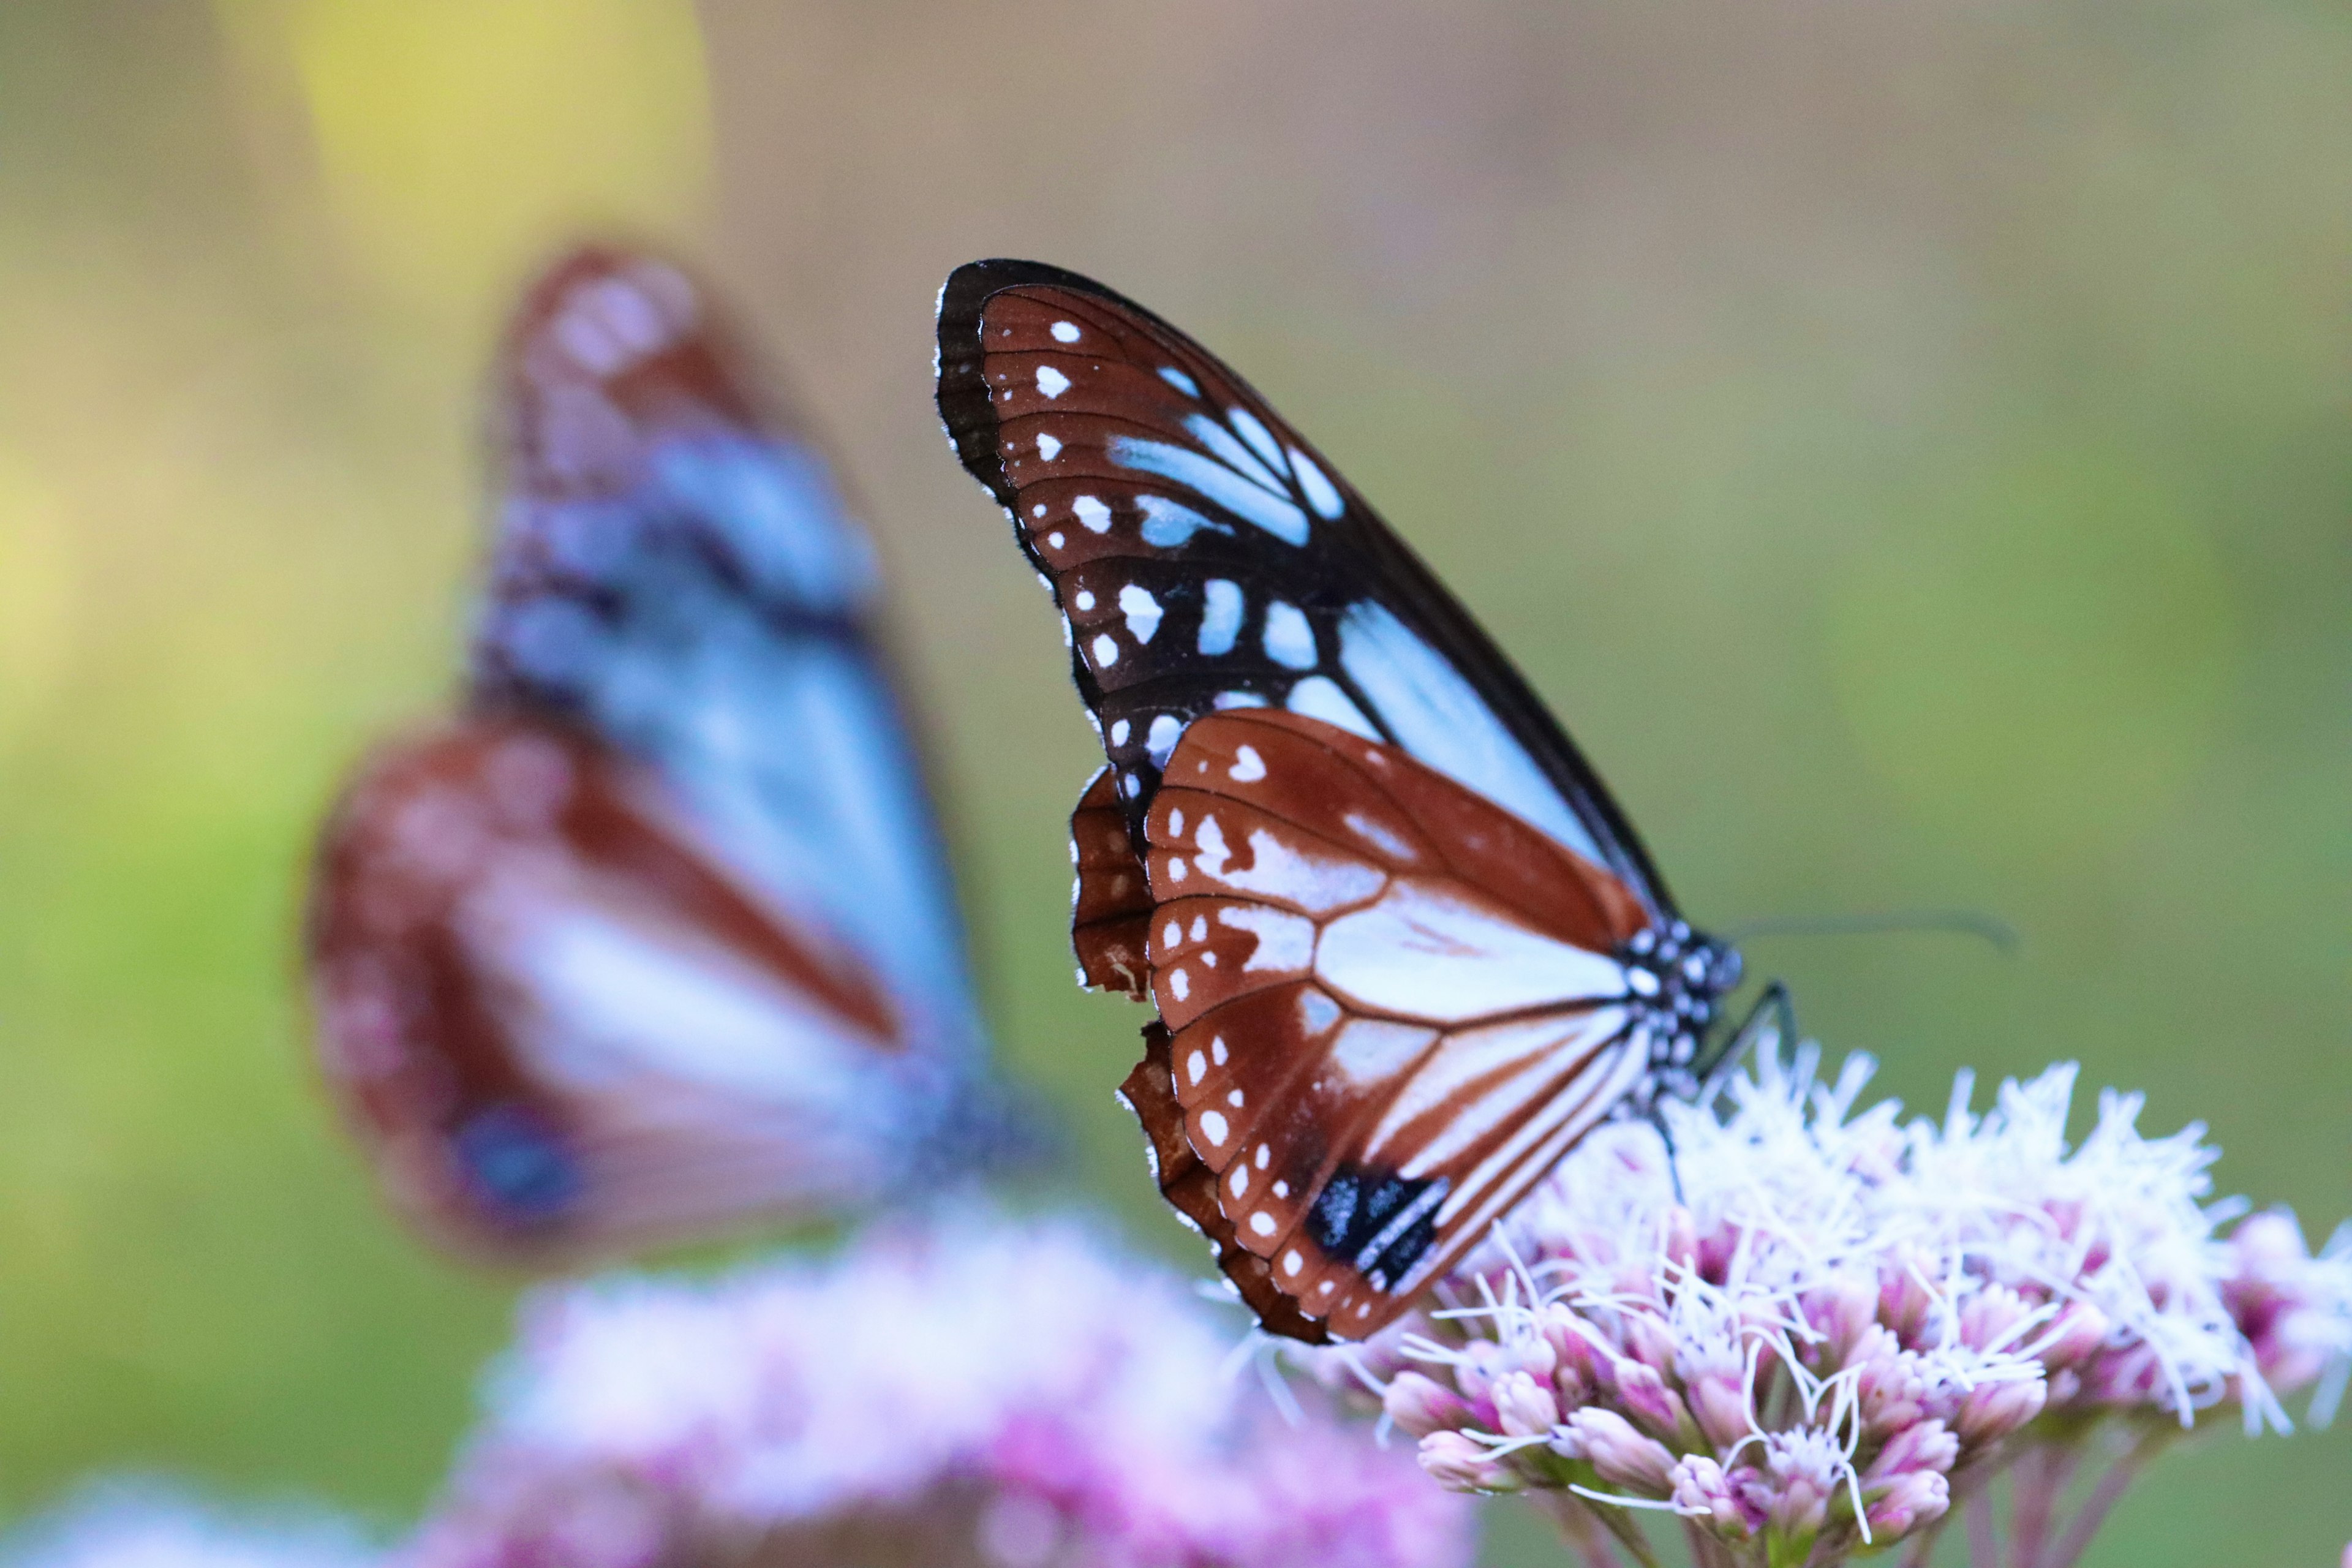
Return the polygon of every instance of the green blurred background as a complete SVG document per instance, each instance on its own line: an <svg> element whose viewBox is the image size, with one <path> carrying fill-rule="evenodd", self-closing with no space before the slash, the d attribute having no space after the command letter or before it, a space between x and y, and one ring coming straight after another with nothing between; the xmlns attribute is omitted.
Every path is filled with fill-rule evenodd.
<svg viewBox="0 0 2352 1568"><path fill-rule="evenodd" d="M2339 5L1880 0L1265 5L609 0L8 0L0 6L0 1511L36 1508L89 1468L167 1468L237 1495L309 1491L395 1525L424 1500L467 1419L475 1369L503 1340L511 1289L425 1258L383 1218L310 1084L289 945L310 832L354 748L449 689L482 521L479 376L502 304L549 247L588 229L660 237L718 275L788 384L824 421L894 566L895 623L936 742L1004 1055L1069 1112L1078 1188L1176 1257L1197 1257L1146 1191L1132 1129L1109 1100L1141 1015L1070 986L1063 815L1093 761L1054 622L998 517L952 464L929 406L929 306L941 276L974 255L1030 254L1094 272L1196 330L1313 434L1452 582L1587 742L1703 921L1952 902L2013 921L2021 956L1917 936L1756 942L1831 1047L1880 1053L1885 1088L1932 1108L1962 1063L1995 1075L2077 1057L2093 1082L2146 1087L2152 1129L2210 1122L2224 1189L2294 1203L2323 1234L2352 1197L2352 19ZM2252 1444L2221 1432L2174 1456L2121 1509L2095 1563L2328 1562L2352 1531L2352 1429Z"/></svg>

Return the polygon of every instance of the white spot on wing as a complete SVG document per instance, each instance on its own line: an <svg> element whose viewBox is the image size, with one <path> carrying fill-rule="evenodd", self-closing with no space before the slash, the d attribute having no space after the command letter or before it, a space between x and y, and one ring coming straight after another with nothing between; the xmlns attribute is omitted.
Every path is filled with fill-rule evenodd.
<svg viewBox="0 0 2352 1568"><path fill-rule="evenodd" d="M1306 969L1314 960L1316 933L1313 922L1305 917L1268 907L1238 903L1222 906L1217 912L1220 926L1246 932L1257 938L1255 948L1244 966L1245 971L1295 971Z"/></svg>
<svg viewBox="0 0 2352 1568"><path fill-rule="evenodd" d="M1116 664L1119 656L1119 651L1117 642L1108 633L1097 636L1090 647L1097 665L1107 668Z"/></svg>
<svg viewBox="0 0 2352 1568"><path fill-rule="evenodd" d="M1204 584L1204 605L1197 643L1197 651L1203 656L1220 656L1231 651L1236 640L1245 605L1245 595L1236 583L1224 579L1211 579Z"/></svg>
<svg viewBox="0 0 2352 1568"><path fill-rule="evenodd" d="M1049 365L1040 365L1036 371L1035 383L1038 391L1050 400L1056 398L1072 384L1069 378L1057 369Z"/></svg>
<svg viewBox="0 0 2352 1568"><path fill-rule="evenodd" d="M1041 458L1049 461L1056 458L1063 447L1063 442L1049 434L1041 434L1037 439L1037 450Z"/></svg>
<svg viewBox="0 0 2352 1568"><path fill-rule="evenodd" d="M1213 700L1213 706L1218 711L1238 709L1261 708L1268 706L1267 700L1262 694L1243 690L1231 690L1218 693Z"/></svg>
<svg viewBox="0 0 2352 1568"><path fill-rule="evenodd" d="M1154 765L1164 769L1169 757L1181 738L1183 727L1181 721L1171 714L1162 713L1154 717L1147 735L1146 747ZM1181 880L1183 875L1181 861L1177 861L1171 867L1171 877Z"/></svg>
<svg viewBox="0 0 2352 1568"><path fill-rule="evenodd" d="M1081 589L1073 595L1073 603L1076 608L1082 612L1091 611L1095 606L1097 602L1095 595L1091 591Z"/></svg>
<svg viewBox="0 0 2352 1568"><path fill-rule="evenodd" d="M1276 1234L1277 1227L1276 1222L1268 1213L1262 1210L1253 1214L1249 1221L1251 1231L1261 1237L1270 1237Z"/></svg>
<svg viewBox="0 0 2352 1568"><path fill-rule="evenodd" d="M1222 1147L1229 1134L1229 1126L1223 1115L1220 1111L1211 1110L1201 1114L1200 1124L1202 1131L1213 1146Z"/></svg>
<svg viewBox="0 0 2352 1568"><path fill-rule="evenodd" d="M1206 531L1230 535L1232 530L1167 497L1145 492L1137 498L1137 504L1145 515L1140 533L1145 543L1159 549L1172 550L1180 547L1196 532Z"/></svg>
<svg viewBox="0 0 2352 1568"><path fill-rule="evenodd" d="M1158 373L1164 381L1189 397L1196 398L1200 397L1200 389L1194 380L1185 373L1173 367L1163 367Z"/></svg>
<svg viewBox="0 0 2352 1568"><path fill-rule="evenodd" d="M1130 721L1122 718L1114 721L1110 731L1110 738L1113 745L1125 745L1130 731Z"/></svg>
<svg viewBox="0 0 2352 1568"><path fill-rule="evenodd" d="M1052 324L1050 331L1055 341L1065 343L1077 342L1081 331L1075 323L1067 321L1059 321Z"/></svg>
<svg viewBox="0 0 2352 1568"><path fill-rule="evenodd" d="M1073 511L1082 525L1089 531L1099 534L1108 531L1111 521L1111 511L1098 498L1092 495L1081 495L1072 502Z"/></svg>
<svg viewBox="0 0 2352 1568"><path fill-rule="evenodd" d="M1149 591L1135 584L1128 584L1120 588L1118 603L1130 634L1139 645L1149 645L1164 617L1162 608Z"/></svg>
<svg viewBox="0 0 2352 1568"><path fill-rule="evenodd" d="M1303 610L1286 601L1275 600L1267 605L1263 637L1265 655L1276 663L1296 671L1314 668L1318 655L1313 629Z"/></svg>
<svg viewBox="0 0 2352 1568"><path fill-rule="evenodd" d="M1234 763L1228 770L1228 776L1237 782L1248 783L1265 779L1267 771L1261 755L1253 745L1242 744L1236 751Z"/></svg>

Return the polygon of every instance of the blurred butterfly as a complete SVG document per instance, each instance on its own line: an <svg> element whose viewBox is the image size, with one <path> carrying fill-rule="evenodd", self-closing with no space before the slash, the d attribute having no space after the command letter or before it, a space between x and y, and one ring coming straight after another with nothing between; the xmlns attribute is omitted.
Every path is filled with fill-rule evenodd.
<svg viewBox="0 0 2352 1568"><path fill-rule="evenodd" d="M520 305L499 370L506 489L461 712L438 729L394 742L363 764L323 829L309 918L308 953L324 1070L398 1208L446 1245L505 1258L563 1259L727 1229L754 1216L823 1217L929 1182L975 1159L1006 1135L1003 1100L992 1088L941 842L874 633L875 565L816 452L793 426L765 416L698 290L672 266L635 255L590 249L554 267Z"/></svg>
<svg viewBox="0 0 2352 1568"><path fill-rule="evenodd" d="M1085 278L1034 263L991 259L957 269L940 300L937 400L962 465L1005 507L1067 622L1076 679L1109 755L1074 814L1075 940L1082 983L1156 1002L1160 1016L1124 1095L1145 1126L1163 1194L1212 1237L1221 1264L1268 1329L1307 1340L1364 1337L1396 1318L1600 1120L1698 1089L1720 999L1739 979L1738 953L1686 925L1632 826L1559 725L1477 626L1331 466L1223 363L1153 314Z"/></svg>

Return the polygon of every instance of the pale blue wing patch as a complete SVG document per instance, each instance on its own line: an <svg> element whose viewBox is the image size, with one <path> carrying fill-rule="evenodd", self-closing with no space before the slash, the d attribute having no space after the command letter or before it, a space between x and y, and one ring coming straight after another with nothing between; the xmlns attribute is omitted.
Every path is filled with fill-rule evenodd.
<svg viewBox="0 0 2352 1568"><path fill-rule="evenodd" d="M1419 760L1521 817L1598 866L1612 864L1557 787L1460 671L1384 606L1369 599L1350 605L1339 620L1340 664L1347 677L1398 742Z"/></svg>
<svg viewBox="0 0 2352 1568"><path fill-rule="evenodd" d="M873 595L877 574L871 549L862 531L848 524L842 502L824 463L808 449L734 435L667 442L654 455L652 494L636 499L636 505L672 506L715 531L758 589L815 608L845 610L866 604Z"/></svg>

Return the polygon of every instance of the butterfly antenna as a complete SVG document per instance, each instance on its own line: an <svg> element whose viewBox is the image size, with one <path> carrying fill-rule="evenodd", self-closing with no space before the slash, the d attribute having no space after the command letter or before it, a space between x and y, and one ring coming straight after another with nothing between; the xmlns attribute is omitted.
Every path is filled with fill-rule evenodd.
<svg viewBox="0 0 2352 1568"><path fill-rule="evenodd" d="M1765 936L1910 933L1958 934L1979 939L2004 953L2013 953L2021 943L2015 928L1995 916L1978 910L1932 909L1841 915L1766 917L1725 929L1725 939L1737 942Z"/></svg>

